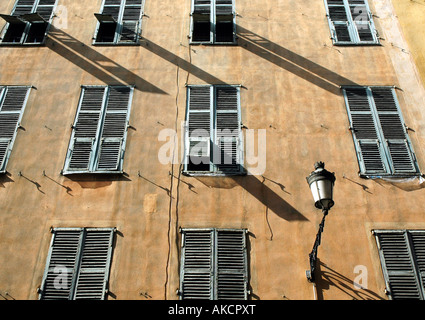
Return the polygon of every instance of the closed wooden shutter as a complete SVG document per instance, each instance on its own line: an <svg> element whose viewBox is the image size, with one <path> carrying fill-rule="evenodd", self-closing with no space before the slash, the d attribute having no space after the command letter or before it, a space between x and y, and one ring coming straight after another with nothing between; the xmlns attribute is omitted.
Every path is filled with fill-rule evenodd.
<svg viewBox="0 0 425 320"><path fill-rule="evenodd" d="M41 289L40 298L42 300L69 300L71 296L74 274L78 267L79 259L80 244L82 239L82 234L81 229L58 229L53 231L53 236L48 256L45 273Z"/></svg>
<svg viewBox="0 0 425 320"><path fill-rule="evenodd" d="M217 258L216 263L216 298L219 300L246 300L248 291L247 270L246 239L245 230L217 230L216 235L216 254Z"/></svg>
<svg viewBox="0 0 425 320"><path fill-rule="evenodd" d="M387 289L390 296L393 300L410 299L424 299L423 262L425 258L424 253L424 242L425 232L421 231L385 230L379 230L375 232L379 250L384 278L387 284Z"/></svg>
<svg viewBox="0 0 425 320"><path fill-rule="evenodd" d="M361 175L416 175L419 171L416 160L404 123L400 110L397 104L397 100L394 89L390 87L350 87L344 89L344 93L350 122L350 126L356 148L360 169Z"/></svg>
<svg viewBox="0 0 425 320"><path fill-rule="evenodd" d="M109 277L110 262L112 253L113 229L86 229L84 235L81 253L81 260L78 273L76 277L76 282L74 299L104 300Z"/></svg>
<svg viewBox="0 0 425 320"><path fill-rule="evenodd" d="M80 103L73 129L66 171L85 172L90 171L95 155L95 150L99 127L103 110L106 87L83 87L82 89Z"/></svg>
<svg viewBox="0 0 425 320"><path fill-rule="evenodd" d="M181 299L201 299L220 300L224 299L241 300L247 299L248 293L248 277L246 249L246 234L245 230L226 229L182 229L182 256L180 280L180 287Z"/></svg>
<svg viewBox="0 0 425 320"><path fill-rule="evenodd" d="M4 87L0 87L0 172L5 172L8 158L12 149L17 132L26 104L30 89L29 87L15 86L6 86Z"/></svg>
<svg viewBox="0 0 425 320"><path fill-rule="evenodd" d="M53 230L53 235L46 264L46 269L44 274L39 298L42 300L57 300L90 299L101 300L105 299L111 259L112 253L113 228L101 228L97 229L89 228L57 228Z"/></svg>
<svg viewBox="0 0 425 320"><path fill-rule="evenodd" d="M105 170L110 171L114 171L119 170L123 155L127 130L128 119L129 113L131 88L127 87L110 87L106 104L105 114L103 123L102 132L100 138L100 145L99 154L97 162L97 170L101 171Z"/></svg>
<svg viewBox="0 0 425 320"><path fill-rule="evenodd" d="M213 233L209 230L189 230L183 231L182 254L182 262L180 278L181 288L181 299L212 299L213 269Z"/></svg>
<svg viewBox="0 0 425 320"><path fill-rule="evenodd" d="M214 155L214 163L216 164L218 171L226 173L237 173L241 171L240 165L241 161L240 123L238 105L239 107L239 95L237 87L226 86L226 87L217 86L215 89L216 103L216 134L214 151L218 150Z"/></svg>
<svg viewBox="0 0 425 320"><path fill-rule="evenodd" d="M133 88L121 86L111 86L109 87L83 87L81 95L80 102L72 132L70 145L65 165L64 174L81 173L106 173L121 172L127 133L127 128Z"/></svg>
<svg viewBox="0 0 425 320"><path fill-rule="evenodd" d="M376 32L367 0L325 0L326 9L333 40L335 44L343 45L358 44L376 44L379 42L377 37Z"/></svg>
<svg viewBox="0 0 425 320"><path fill-rule="evenodd" d="M391 160L392 170L395 173L416 173L416 169L414 155L411 151L410 145L408 141L406 128L400 112L399 111L396 102L395 91L391 88L372 88L371 90L384 140Z"/></svg>

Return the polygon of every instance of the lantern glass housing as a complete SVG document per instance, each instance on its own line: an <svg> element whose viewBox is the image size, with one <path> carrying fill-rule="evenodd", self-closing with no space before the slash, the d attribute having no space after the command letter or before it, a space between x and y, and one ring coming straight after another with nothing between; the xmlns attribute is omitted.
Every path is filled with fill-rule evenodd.
<svg viewBox="0 0 425 320"><path fill-rule="evenodd" d="M309 177L307 177L307 181L310 187L315 203L315 207L319 209L325 210L329 210L334 204L333 197L333 189L334 183L336 179L334 174L324 169L324 162L318 162L314 165L316 170L311 173Z"/></svg>

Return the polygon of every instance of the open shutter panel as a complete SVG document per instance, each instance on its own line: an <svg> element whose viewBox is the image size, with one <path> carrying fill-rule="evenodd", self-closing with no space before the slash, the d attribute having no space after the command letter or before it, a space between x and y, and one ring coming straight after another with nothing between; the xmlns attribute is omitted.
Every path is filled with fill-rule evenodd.
<svg viewBox="0 0 425 320"><path fill-rule="evenodd" d="M395 173L416 173L416 169L414 157L413 153L408 142L406 129L400 113L397 107L396 102L395 93L393 88L372 88L372 93L384 139L390 155L393 171Z"/></svg>
<svg viewBox="0 0 425 320"><path fill-rule="evenodd" d="M219 300L247 300L247 268L246 245L246 239L245 230L217 230L216 237L216 251L217 257L216 264L217 270L216 275L216 298Z"/></svg>
<svg viewBox="0 0 425 320"><path fill-rule="evenodd" d="M210 14L211 12L211 1L213 0L193 0L193 13L196 14Z"/></svg>
<svg viewBox="0 0 425 320"><path fill-rule="evenodd" d="M422 299L422 296L419 283L415 272L415 268L411 253L409 249L409 241L406 233L402 232L385 232L377 234L377 238L381 257L381 262L383 265L384 276L388 282L391 298L396 300L407 299Z"/></svg>
<svg viewBox="0 0 425 320"><path fill-rule="evenodd" d="M53 10L56 0L40 0L38 4L35 12L39 14L46 22L49 22L52 16L53 12Z"/></svg>
<svg viewBox="0 0 425 320"><path fill-rule="evenodd" d="M357 151L361 172L364 174L382 173L387 171L385 161L385 157L381 142L378 136L377 127L373 115L366 88L346 88L345 92L351 124L351 128Z"/></svg>
<svg viewBox="0 0 425 320"><path fill-rule="evenodd" d="M90 170L90 165L94 156L94 146L100 120L104 97L105 92L105 88L86 87L82 89L82 97L79 110L76 119L73 129L72 139L71 137L70 157L68 166L68 170L73 171L79 171L86 172Z"/></svg>
<svg viewBox="0 0 425 320"><path fill-rule="evenodd" d="M122 24L120 39L120 43L135 42L138 40L139 26L142 13L142 0L127 0L123 9Z"/></svg>
<svg viewBox="0 0 425 320"><path fill-rule="evenodd" d="M86 229L83 240L83 244L81 254L81 261L76 283L74 299L104 300L109 276L109 271L112 251L113 231L112 229Z"/></svg>
<svg viewBox="0 0 425 320"><path fill-rule="evenodd" d="M35 0L18 0L16 4L15 8L12 14L14 16L21 16L26 14L30 14L33 10L34 4L35 4Z"/></svg>
<svg viewBox="0 0 425 320"><path fill-rule="evenodd" d="M355 29L358 35L360 42L371 42L375 41L373 33L374 31L370 19L371 15L364 1L348 1L350 6L351 15Z"/></svg>
<svg viewBox="0 0 425 320"><path fill-rule="evenodd" d="M215 0L216 10L216 15L225 15L230 16L228 15L233 15L233 0Z"/></svg>
<svg viewBox="0 0 425 320"><path fill-rule="evenodd" d="M15 138L18 127L25 105L29 89L28 87L15 87L12 86L0 88L0 171L5 171L8 155L11 150L11 146Z"/></svg>
<svg viewBox="0 0 425 320"><path fill-rule="evenodd" d="M181 283L181 299L212 299L212 279L213 239L211 230L183 230L183 234L182 263L180 279Z"/></svg>
<svg viewBox="0 0 425 320"><path fill-rule="evenodd" d="M351 38L349 28L349 21L346 10L344 4L343 0L327 0L328 6L328 16L334 39L337 42L351 42Z"/></svg>
<svg viewBox="0 0 425 320"><path fill-rule="evenodd" d="M74 273L78 265L79 247L81 242L82 234L81 229L75 229L63 230L57 229L52 232L54 232L49 254L45 273L41 290L40 299L45 300L59 300L63 299L67 300L71 298L71 293Z"/></svg>
<svg viewBox="0 0 425 320"><path fill-rule="evenodd" d="M199 165L199 169L203 168L206 172L210 170L210 156L211 126L211 86L204 86L196 87L188 87L189 102L188 109L186 134L187 140L186 150L188 159L186 163L191 164Z"/></svg>
<svg viewBox="0 0 425 320"><path fill-rule="evenodd" d="M110 171L119 171L124 149L125 138L127 130L128 115L129 109L131 88L127 87L109 87L109 91L102 131L100 143L100 148L97 163L97 170L101 171L105 170Z"/></svg>
<svg viewBox="0 0 425 320"><path fill-rule="evenodd" d="M241 156L240 153L240 126L238 110L238 88L234 87L216 87L216 144L214 151L218 150L218 155L214 153L214 162L217 166L218 170L225 173L237 172L241 172L240 163Z"/></svg>

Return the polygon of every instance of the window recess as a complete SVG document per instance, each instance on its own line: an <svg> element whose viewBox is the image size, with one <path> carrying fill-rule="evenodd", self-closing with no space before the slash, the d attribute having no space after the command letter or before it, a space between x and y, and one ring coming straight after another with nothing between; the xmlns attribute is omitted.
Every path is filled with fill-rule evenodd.
<svg viewBox="0 0 425 320"><path fill-rule="evenodd" d="M324 0L325 4L328 21L330 27L332 40L335 45L375 45L379 44L379 40L375 26L373 21L373 17L368 4L368 0Z"/></svg>
<svg viewBox="0 0 425 320"><path fill-rule="evenodd" d="M343 91L350 123L350 129L352 133L358 159L360 170L360 176L364 177L377 176L416 176L420 174L416 158L401 112L394 87L359 87L344 87Z"/></svg>
<svg viewBox="0 0 425 320"><path fill-rule="evenodd" d="M191 24L190 37L192 44L236 44L236 29L234 3L234 0L192 0Z"/></svg>
<svg viewBox="0 0 425 320"><path fill-rule="evenodd" d="M115 228L54 228L49 250L45 269L41 285L39 289L39 300L105 300L108 287L109 273L112 255L112 247Z"/></svg>
<svg viewBox="0 0 425 320"><path fill-rule="evenodd" d="M93 44L115 45L119 44L124 45L138 44L140 37L143 12L144 0L104 0L102 5L101 12L94 14L98 21Z"/></svg>
<svg viewBox="0 0 425 320"><path fill-rule="evenodd" d="M131 102L134 87L124 86L83 86L76 117L72 128L72 132L63 172L64 175L70 174L87 173L122 173L123 157L124 157Z"/></svg>
<svg viewBox="0 0 425 320"><path fill-rule="evenodd" d="M7 23L5 28L1 35L1 40L3 45L17 45L21 44L28 45L37 45L44 44L53 16L54 9L56 5L56 0L17 0L13 9L11 15L0 14L0 17L4 19Z"/></svg>
<svg viewBox="0 0 425 320"><path fill-rule="evenodd" d="M243 229L182 229L182 251L180 273L180 287L179 294L181 299L235 300L247 300L249 292L248 289L248 270L246 236L247 230Z"/></svg>
<svg viewBox="0 0 425 320"><path fill-rule="evenodd" d="M185 145L184 174L193 175L238 175L245 174L243 154L243 141L241 127L240 100L240 86L224 85L189 85L187 89L187 107L185 127Z"/></svg>

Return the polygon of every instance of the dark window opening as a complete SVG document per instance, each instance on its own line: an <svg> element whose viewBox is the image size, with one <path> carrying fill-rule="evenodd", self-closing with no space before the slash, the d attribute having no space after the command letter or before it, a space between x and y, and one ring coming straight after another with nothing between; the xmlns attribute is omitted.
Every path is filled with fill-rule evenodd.
<svg viewBox="0 0 425 320"><path fill-rule="evenodd" d="M26 38L25 43L39 43L43 42L45 35L45 34L47 27L47 23L32 23L30 28L29 31L27 39Z"/></svg>
<svg viewBox="0 0 425 320"><path fill-rule="evenodd" d="M16 23L12 24L9 24L9 26L3 38L3 42L12 43L20 43L25 29L26 25L25 23Z"/></svg>
<svg viewBox="0 0 425 320"><path fill-rule="evenodd" d="M96 39L96 42L114 42L116 29L117 25L116 23L100 23Z"/></svg>
<svg viewBox="0 0 425 320"><path fill-rule="evenodd" d="M187 171L201 171L199 172L206 171L210 171L210 158L208 157L199 157L189 156L188 158Z"/></svg>
<svg viewBox="0 0 425 320"><path fill-rule="evenodd" d="M233 22L230 18L230 21L217 21L216 26L216 42L233 42Z"/></svg>
<svg viewBox="0 0 425 320"><path fill-rule="evenodd" d="M192 41L197 42L209 42L210 40L210 30L211 28L210 21L196 21L196 19L193 23L193 28Z"/></svg>

